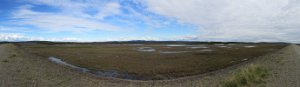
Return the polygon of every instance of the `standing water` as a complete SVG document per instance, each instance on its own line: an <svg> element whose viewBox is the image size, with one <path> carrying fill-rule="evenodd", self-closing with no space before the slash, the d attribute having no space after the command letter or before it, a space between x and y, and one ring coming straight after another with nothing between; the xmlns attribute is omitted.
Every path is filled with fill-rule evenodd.
<svg viewBox="0 0 300 87"><path fill-rule="evenodd" d="M86 73L90 73L100 77L109 77L118 78L127 79L134 80L138 80L141 78L139 78L135 75L131 75L127 73L123 72L119 72L115 70L92 70L85 68L84 68L70 64L61 60L61 59L54 57L49 57L48 59L53 62L59 64L69 67L74 68L72 69L80 70L82 72Z"/></svg>

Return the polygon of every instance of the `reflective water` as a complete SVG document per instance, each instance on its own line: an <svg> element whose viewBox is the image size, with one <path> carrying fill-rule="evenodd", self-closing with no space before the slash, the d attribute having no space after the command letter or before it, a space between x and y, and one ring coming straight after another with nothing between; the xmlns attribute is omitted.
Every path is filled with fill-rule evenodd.
<svg viewBox="0 0 300 87"><path fill-rule="evenodd" d="M73 68L74 69L78 70L85 73L90 73L100 77L112 77L117 78L128 79L135 80L139 80L142 78L137 77L139 76L129 74L124 72L120 72L115 70L93 70L77 66L70 64L61 60L61 59L54 57L49 57L48 59L53 62L59 64L69 67Z"/></svg>

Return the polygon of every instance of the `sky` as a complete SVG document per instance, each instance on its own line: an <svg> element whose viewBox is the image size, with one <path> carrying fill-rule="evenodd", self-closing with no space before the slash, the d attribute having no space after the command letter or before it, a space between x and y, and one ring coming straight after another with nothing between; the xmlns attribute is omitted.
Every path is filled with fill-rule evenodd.
<svg viewBox="0 0 300 87"><path fill-rule="evenodd" d="M227 41L250 42L289 42L300 43L300 0L0 0L0 41L60 41L83 42L106 41L148 40L167 41Z"/></svg>

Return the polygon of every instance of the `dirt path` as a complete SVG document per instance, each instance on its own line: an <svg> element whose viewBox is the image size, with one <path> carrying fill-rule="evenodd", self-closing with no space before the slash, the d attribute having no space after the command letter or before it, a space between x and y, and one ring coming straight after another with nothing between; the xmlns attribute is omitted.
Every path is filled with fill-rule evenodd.
<svg viewBox="0 0 300 87"><path fill-rule="evenodd" d="M147 82L137 81L126 81L114 79L97 78L90 75L87 75L56 64L37 56L32 55L25 52L19 49L15 46L11 44L4 44L0 46L0 87L214 87L219 86L222 81L233 72L237 71L234 67L221 70L203 75L167 81L151 81ZM266 86L269 87L300 87L300 64L300 47L295 45L291 45L277 52L260 57L261 59L256 62L261 64L270 70L271 75L268 80ZM241 66L236 68L242 68Z"/></svg>

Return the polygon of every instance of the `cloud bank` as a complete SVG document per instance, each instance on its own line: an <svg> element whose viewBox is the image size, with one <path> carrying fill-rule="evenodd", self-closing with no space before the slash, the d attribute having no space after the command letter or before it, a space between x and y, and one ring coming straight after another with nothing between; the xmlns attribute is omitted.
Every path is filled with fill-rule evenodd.
<svg viewBox="0 0 300 87"><path fill-rule="evenodd" d="M103 4L104 8L111 8L109 9L105 9L99 8L103 5L96 6L96 3L92 4L87 2L83 3L66 0L60 1L62 0L28 0L35 5L46 5L58 9L59 12L42 12L31 10L35 6L31 5L26 5L22 6L17 10L12 13L12 18L16 20L10 21L13 23L20 25L29 25L42 29L44 29L57 32L62 31L78 32L82 32L94 30L100 30L111 31L120 30L121 28L108 23L102 22L101 20L97 20L97 19L101 19L105 17L113 15L118 13L118 3L109 3ZM86 13L86 9L90 9L97 10L97 12L95 12L95 16L92 16Z"/></svg>
<svg viewBox="0 0 300 87"><path fill-rule="evenodd" d="M192 39L198 40L217 41L277 41L298 42L300 35L296 33L300 33L300 0L183 0L185 1L179 0L145 0L149 11L168 17L171 19L175 19L181 23L188 23L193 24L199 28L199 34Z"/></svg>
<svg viewBox="0 0 300 87"><path fill-rule="evenodd" d="M32 37L28 36L18 33L0 33L0 42L3 41L51 41L66 42L79 42L83 41L83 40L76 38L67 37L57 38L50 38L36 37Z"/></svg>

